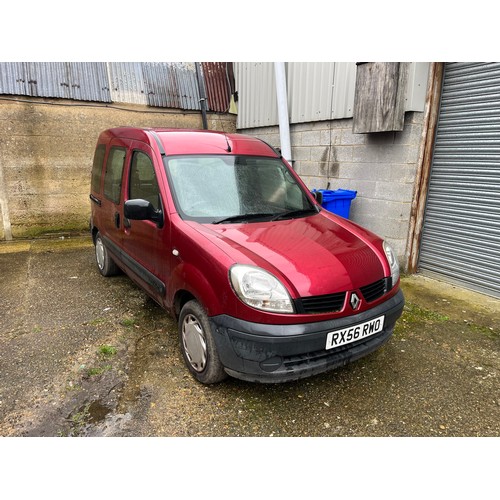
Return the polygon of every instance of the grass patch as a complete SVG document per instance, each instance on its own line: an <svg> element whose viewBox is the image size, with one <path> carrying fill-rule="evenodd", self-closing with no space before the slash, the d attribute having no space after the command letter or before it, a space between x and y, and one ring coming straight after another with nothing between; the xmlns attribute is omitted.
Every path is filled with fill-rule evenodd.
<svg viewBox="0 0 500 500"><path fill-rule="evenodd" d="M434 311L424 308L414 303L406 301L402 315L396 324L396 333L402 333L406 332L415 326L413 325L429 323L441 323L449 321L449 317Z"/></svg>
<svg viewBox="0 0 500 500"><path fill-rule="evenodd" d="M135 323L135 319L133 318L126 318L122 320L121 320L120 324L123 326L128 327L133 327Z"/></svg>
<svg viewBox="0 0 500 500"><path fill-rule="evenodd" d="M87 404L77 412L70 417L69 422L70 420L71 429L68 436L73 437L78 436L89 422L90 418L90 404Z"/></svg>
<svg viewBox="0 0 500 500"><path fill-rule="evenodd" d="M468 323L467 325L469 329L476 333L479 333L493 339L498 339L500 336L500 331L493 329L495 328L477 325L472 323Z"/></svg>
<svg viewBox="0 0 500 500"><path fill-rule="evenodd" d="M105 323L107 321L106 319L102 317L98 317L88 322L87 325L92 326L98 326Z"/></svg>
<svg viewBox="0 0 500 500"><path fill-rule="evenodd" d="M90 377L102 375L105 372L111 370L111 365L104 365L106 366L88 368L87 372L87 376Z"/></svg>
<svg viewBox="0 0 500 500"><path fill-rule="evenodd" d="M111 345L103 344L97 350L98 357L98 361L95 366L93 366L86 368L84 364L80 368L80 370L84 370L83 378L89 378L99 376L113 368L110 364L103 364L117 354L117 348Z"/></svg>
<svg viewBox="0 0 500 500"><path fill-rule="evenodd" d="M98 350L98 354L103 358L107 359L113 356L117 353L117 351L116 347L108 345L101 345Z"/></svg>
<svg viewBox="0 0 500 500"><path fill-rule="evenodd" d="M84 426L87 421L88 420L90 415L89 412L89 406L91 405L86 405L83 409L71 416L71 423L76 426L79 427Z"/></svg>
<svg viewBox="0 0 500 500"><path fill-rule="evenodd" d="M441 322L448 321L450 318L447 316L431 310L421 307L414 303L410 302L406 302L404 307L403 314L403 319L406 319L407 322L426 321L432 321Z"/></svg>

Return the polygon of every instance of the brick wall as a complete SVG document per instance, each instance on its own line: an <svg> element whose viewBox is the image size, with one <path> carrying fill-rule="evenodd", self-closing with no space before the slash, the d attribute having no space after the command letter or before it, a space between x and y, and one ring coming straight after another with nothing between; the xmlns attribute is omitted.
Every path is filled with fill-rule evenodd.
<svg viewBox="0 0 500 500"><path fill-rule="evenodd" d="M421 141L423 124L423 113L413 112L406 113L404 130L400 132L392 132L365 134L352 134L352 119L295 124L290 125L293 166L310 189L348 189L357 191L357 196L351 203L350 219L369 229L388 240L394 247L402 265L407 261L406 250L411 208ZM238 131L261 138L273 146L280 147L279 127L266 127Z"/></svg>
<svg viewBox="0 0 500 500"><path fill-rule="evenodd" d="M89 189L90 175L95 145L99 132L107 128L119 126L168 127L181 128L202 128L201 113L187 113L128 105L114 106L84 104L59 100L0 100L0 239L34 236L45 233L87 230L90 213ZM235 115L209 115L208 128L235 132Z"/></svg>

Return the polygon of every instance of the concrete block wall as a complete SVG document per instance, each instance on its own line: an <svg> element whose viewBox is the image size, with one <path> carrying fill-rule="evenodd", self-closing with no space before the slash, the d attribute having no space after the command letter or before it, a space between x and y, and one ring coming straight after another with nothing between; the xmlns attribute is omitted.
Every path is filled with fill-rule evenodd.
<svg viewBox="0 0 500 500"><path fill-rule="evenodd" d="M352 119L293 124L290 126L293 167L310 189L347 189L357 191L357 197L352 201L349 218L388 240L394 247L402 266L407 264L406 248L417 167L422 139L423 121L423 113L410 112L405 115L405 123L403 132L390 132L366 134L353 134L352 129ZM239 132L259 137L275 147L280 146L279 127L270 127L240 130Z"/></svg>
<svg viewBox="0 0 500 500"><path fill-rule="evenodd" d="M0 106L0 239L35 236L47 233L87 230L89 224L90 210L89 191L91 170L95 145L100 131L110 127L127 126L187 128L202 128L201 113L194 112L188 113L129 105L110 106L59 100L15 99L1 98ZM209 115L208 120L209 129L235 132L235 115Z"/></svg>

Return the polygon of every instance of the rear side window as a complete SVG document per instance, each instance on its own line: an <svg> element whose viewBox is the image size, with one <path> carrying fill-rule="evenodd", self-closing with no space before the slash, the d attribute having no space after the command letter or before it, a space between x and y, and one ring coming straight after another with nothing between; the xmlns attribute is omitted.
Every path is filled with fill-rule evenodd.
<svg viewBox="0 0 500 500"><path fill-rule="evenodd" d="M130 171L129 194L129 199L144 199L148 201L153 205L155 209L159 209L159 189L152 161L148 155L139 151L134 151Z"/></svg>
<svg viewBox="0 0 500 500"><path fill-rule="evenodd" d="M126 150L122 148L111 148L106 165L106 170L104 184L104 195L116 204L119 204L120 198L123 170L126 154Z"/></svg>
<svg viewBox="0 0 500 500"><path fill-rule="evenodd" d="M103 162L104 157L106 148L105 145L99 145L96 149L94 156L92 171L91 180L91 190L94 192L100 192L102 172Z"/></svg>

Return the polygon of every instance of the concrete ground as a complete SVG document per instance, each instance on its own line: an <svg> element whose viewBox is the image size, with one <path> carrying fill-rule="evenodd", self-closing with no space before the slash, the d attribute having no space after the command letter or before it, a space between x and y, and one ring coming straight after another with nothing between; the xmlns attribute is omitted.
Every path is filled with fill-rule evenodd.
<svg viewBox="0 0 500 500"><path fill-rule="evenodd" d="M178 345L176 324L124 275L105 279L96 270L90 237L62 237L0 244L0 436L297 436L320 437L436 436L493 437L500 436L500 301L419 275L403 277L402 284L407 303L392 339L383 348L362 360L332 372L301 381L277 385L253 384L231 379L210 388L196 383L184 367Z"/></svg>

